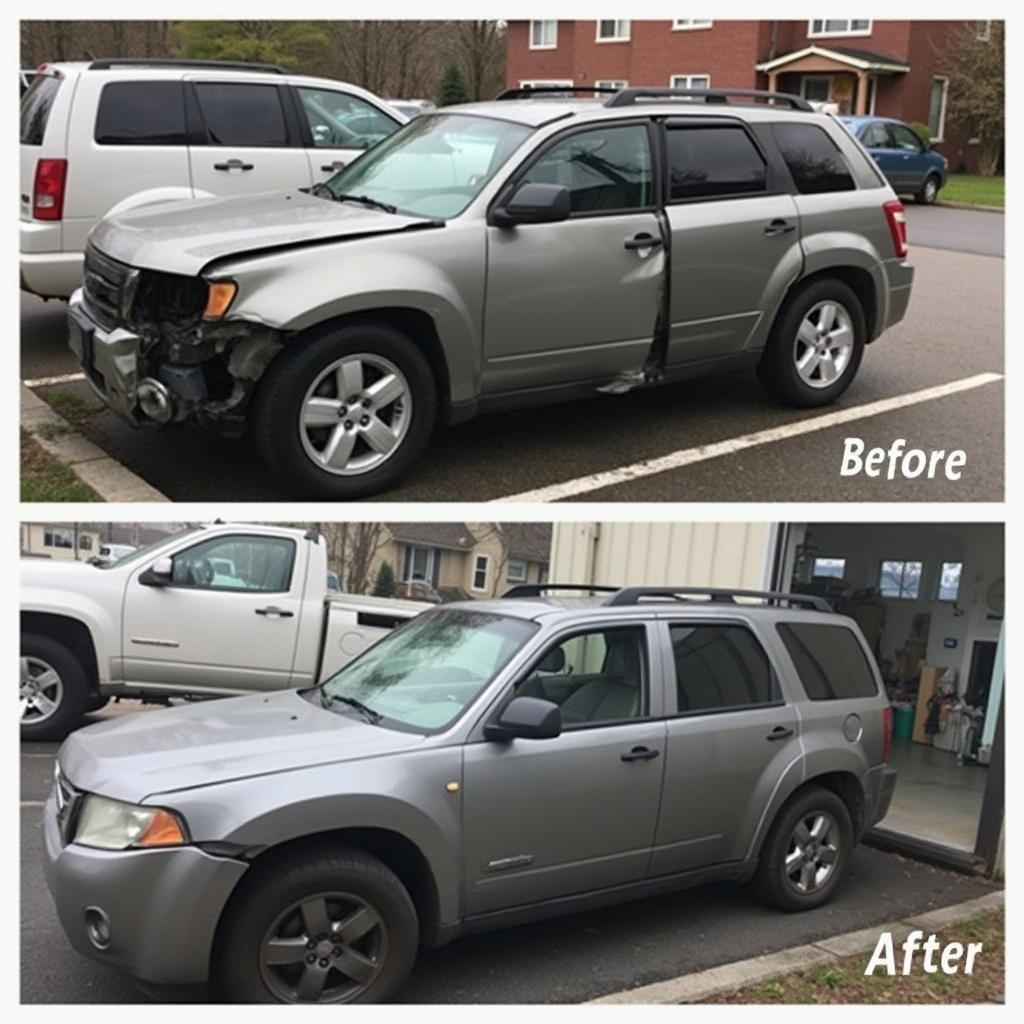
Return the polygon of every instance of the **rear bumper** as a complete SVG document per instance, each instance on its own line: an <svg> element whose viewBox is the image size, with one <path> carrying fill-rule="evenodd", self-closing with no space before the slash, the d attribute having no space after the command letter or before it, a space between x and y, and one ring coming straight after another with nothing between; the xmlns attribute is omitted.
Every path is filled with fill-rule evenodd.
<svg viewBox="0 0 1024 1024"><path fill-rule="evenodd" d="M886 764L870 769L865 779L865 813L864 830L870 828L877 824L888 814L898 775L897 770Z"/></svg>
<svg viewBox="0 0 1024 1024"><path fill-rule="evenodd" d="M21 251L19 265L19 280L21 289L44 298L55 298L66 299L81 285L83 273L84 255L80 253L36 253Z"/></svg>

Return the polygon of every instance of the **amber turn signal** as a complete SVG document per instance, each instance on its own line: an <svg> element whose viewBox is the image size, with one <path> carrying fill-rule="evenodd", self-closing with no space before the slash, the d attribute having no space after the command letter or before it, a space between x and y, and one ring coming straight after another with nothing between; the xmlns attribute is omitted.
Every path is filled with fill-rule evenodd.
<svg viewBox="0 0 1024 1024"><path fill-rule="evenodd" d="M168 811L161 809L157 809L151 822L144 833L133 843L137 847L152 847L182 845L187 842L181 825L177 818Z"/></svg>
<svg viewBox="0 0 1024 1024"><path fill-rule="evenodd" d="M207 301L202 317L207 320L219 320L225 315L237 292L237 285L230 281L215 281L209 283Z"/></svg>

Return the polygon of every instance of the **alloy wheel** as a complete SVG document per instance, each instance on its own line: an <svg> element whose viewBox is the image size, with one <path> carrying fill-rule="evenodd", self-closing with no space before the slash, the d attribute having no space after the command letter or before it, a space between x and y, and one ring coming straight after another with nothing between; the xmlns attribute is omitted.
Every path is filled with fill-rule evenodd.
<svg viewBox="0 0 1024 1024"><path fill-rule="evenodd" d="M49 663L38 657L22 655L20 661L20 692L21 720L23 724L37 724L49 719L57 712L63 699L63 684L59 674Z"/></svg>
<svg viewBox="0 0 1024 1024"><path fill-rule="evenodd" d="M798 330L794 346L794 357L797 371L802 381L814 389L821 389L831 386L843 375L850 363L854 349L854 331L851 317L846 308L839 302L829 300L817 303L806 314Z"/></svg>
<svg viewBox="0 0 1024 1024"><path fill-rule="evenodd" d="M305 394L299 413L299 429L304 451L318 467L331 474L345 476L359 475L377 468L398 450L408 431L412 414L411 389L403 372L387 358L373 354L354 354L335 361L319 374Z"/></svg>
<svg viewBox="0 0 1024 1024"><path fill-rule="evenodd" d="M924 199L927 204L934 203L937 197L938 191L938 187L936 181L933 177L929 177L926 181L924 187Z"/></svg>
<svg viewBox="0 0 1024 1024"><path fill-rule="evenodd" d="M382 969L387 953L387 931L381 915L364 899L349 893L318 893L295 902L276 918L264 937L260 949L260 972L270 991L283 1002L339 1003L352 1001L368 988Z"/></svg>
<svg viewBox="0 0 1024 1024"><path fill-rule="evenodd" d="M839 857L840 833L835 819L827 812L815 811L801 818L790 836L784 864L785 877L789 885L803 896L814 893L827 884L835 870Z"/></svg>

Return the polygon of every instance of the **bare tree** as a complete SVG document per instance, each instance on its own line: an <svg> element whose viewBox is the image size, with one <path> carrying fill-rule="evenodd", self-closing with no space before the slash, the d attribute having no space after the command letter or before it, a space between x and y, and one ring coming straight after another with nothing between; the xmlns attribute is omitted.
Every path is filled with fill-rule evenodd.
<svg viewBox="0 0 1024 1024"><path fill-rule="evenodd" d="M506 44L504 23L496 21L461 21L452 23L455 39L456 60L463 72L472 100L490 99L504 85Z"/></svg>
<svg viewBox="0 0 1024 1024"><path fill-rule="evenodd" d="M345 591L357 594L366 593L372 581L370 575L376 554L389 538L383 523L341 523L333 522L314 524L325 540L328 565L336 569L343 578Z"/></svg>

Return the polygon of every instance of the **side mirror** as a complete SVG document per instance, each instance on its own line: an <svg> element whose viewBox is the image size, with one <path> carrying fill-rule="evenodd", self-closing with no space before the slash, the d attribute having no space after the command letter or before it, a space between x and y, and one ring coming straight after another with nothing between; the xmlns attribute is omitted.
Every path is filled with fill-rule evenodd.
<svg viewBox="0 0 1024 1024"><path fill-rule="evenodd" d="M486 738L494 740L510 740L514 738L545 739L558 737L562 730L560 706L547 700L525 696L521 696L513 699L504 709L496 720L486 724L484 732Z"/></svg>
<svg viewBox="0 0 1024 1024"><path fill-rule="evenodd" d="M523 183L503 206L495 208L492 212L491 219L494 224L500 227L511 227L521 224L553 223L566 220L571 214L570 195L568 189L564 186L541 183Z"/></svg>
<svg viewBox="0 0 1024 1024"><path fill-rule="evenodd" d="M164 556L156 560L153 565L141 573L139 577L139 583L148 586L162 587L171 583L173 567L172 559L168 556Z"/></svg>

